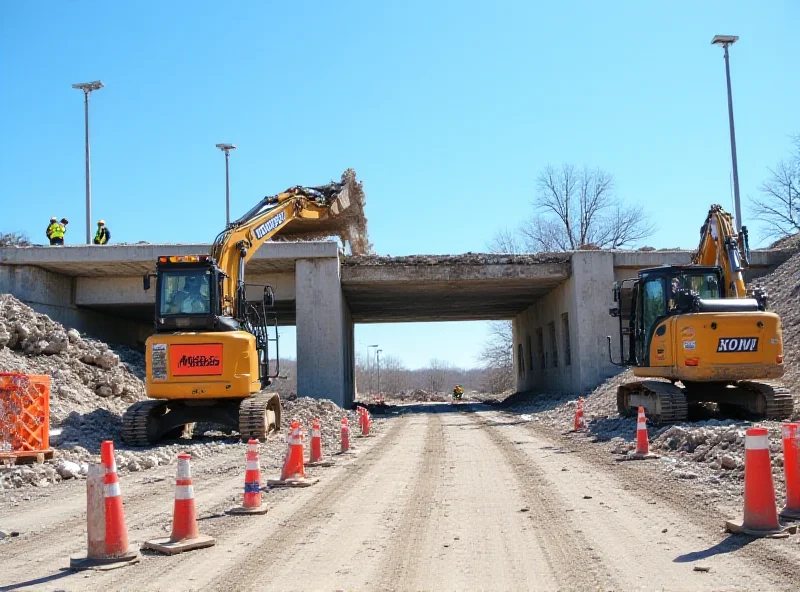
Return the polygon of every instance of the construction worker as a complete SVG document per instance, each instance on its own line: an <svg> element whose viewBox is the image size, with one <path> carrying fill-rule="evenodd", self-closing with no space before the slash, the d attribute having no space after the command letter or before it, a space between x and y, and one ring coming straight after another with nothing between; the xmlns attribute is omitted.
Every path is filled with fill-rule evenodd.
<svg viewBox="0 0 800 592"><path fill-rule="evenodd" d="M180 304L180 311L184 313L209 313L209 298L201 291L201 287L208 289L208 276L197 277L195 274L186 278L185 283L185 287L186 295Z"/></svg>
<svg viewBox="0 0 800 592"><path fill-rule="evenodd" d="M463 394L463 388L459 385L457 384L453 390L453 396L454 400L459 400L462 398Z"/></svg>
<svg viewBox="0 0 800 592"><path fill-rule="evenodd" d="M50 222L46 230L46 235L50 242L50 246L64 245L64 235L66 231L65 225L59 223L55 217L51 217ZM63 221L67 219L62 219Z"/></svg>
<svg viewBox="0 0 800 592"><path fill-rule="evenodd" d="M110 232L106 226L104 220L99 220L97 224L98 228L93 242L97 245L103 245L108 243L110 239Z"/></svg>

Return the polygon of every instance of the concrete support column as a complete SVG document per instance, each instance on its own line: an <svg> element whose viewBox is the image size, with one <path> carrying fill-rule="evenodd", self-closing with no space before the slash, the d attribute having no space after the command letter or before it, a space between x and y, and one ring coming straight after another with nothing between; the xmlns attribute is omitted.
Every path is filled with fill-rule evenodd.
<svg viewBox="0 0 800 592"><path fill-rule="evenodd" d="M609 315L609 309L613 306L612 289L614 278L614 253L604 251L575 251L571 257L572 275L572 297L577 331L573 347L574 364L577 372L577 387L582 392L588 392L619 370L608 361L608 349L606 336L611 335L613 344L618 334L617 320Z"/></svg>
<svg viewBox="0 0 800 592"><path fill-rule="evenodd" d="M297 380L298 396L330 399L340 406L349 407L354 401L354 331L349 309L342 293L340 278L340 267L338 258L302 259L296 261L296 324L297 346Z"/></svg>

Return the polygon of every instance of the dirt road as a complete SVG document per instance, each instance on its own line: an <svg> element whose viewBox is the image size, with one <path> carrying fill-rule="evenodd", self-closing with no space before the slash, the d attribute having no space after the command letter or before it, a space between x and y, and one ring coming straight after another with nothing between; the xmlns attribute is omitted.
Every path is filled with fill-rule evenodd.
<svg viewBox="0 0 800 592"><path fill-rule="evenodd" d="M788 590L800 574L800 549L797 538L754 542L722 534L722 514L693 500L691 492L654 482L646 463L615 463L588 446L569 442L519 417L478 406L421 405L405 408L377 437L357 441L360 453L314 472L322 481L311 489L271 491L264 496L271 512L261 517L231 517L223 512L240 499L242 468L238 451L198 461L193 466L201 532L217 537L216 547L171 557L146 554L140 564L111 572L72 573L65 569L69 557L85 553L84 489L81 483L65 484L44 505L34 500L13 508L0 506L0 525L23 532L19 538L0 545L0 591L27 587L39 590L239 590L258 589L297 590ZM124 477L122 487L131 540L137 543L168 532L172 515L172 466L143 475Z"/></svg>

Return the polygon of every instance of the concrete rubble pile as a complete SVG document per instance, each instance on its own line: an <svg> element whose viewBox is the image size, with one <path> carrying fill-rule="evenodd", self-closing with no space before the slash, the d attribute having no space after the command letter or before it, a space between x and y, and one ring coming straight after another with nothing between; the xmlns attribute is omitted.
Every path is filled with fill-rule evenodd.
<svg viewBox="0 0 800 592"><path fill-rule="evenodd" d="M448 402L452 399L450 393L430 392L423 389L413 389L389 396L386 397L387 400L403 402Z"/></svg>
<svg viewBox="0 0 800 592"><path fill-rule="evenodd" d="M306 445L310 445L310 432L312 421L315 417L319 417L321 425L323 450L327 455L340 449L340 429L342 417L347 416L350 427L351 435L355 436L359 431L356 412L342 409L332 401L325 399L314 399L306 397L301 397L282 401L282 433L286 434L293 419L298 419L302 424L306 438ZM373 422L370 429L373 433L383 421L378 420Z"/></svg>
<svg viewBox="0 0 800 592"><path fill-rule="evenodd" d="M71 413L88 413L100 408L116 413L124 410L133 402L144 397L142 355L124 348L119 354L105 344L82 336L74 329L68 330L45 315L39 314L10 295L0 294L0 371L7 372L14 371L51 376L51 427L60 427Z"/></svg>
<svg viewBox="0 0 800 592"><path fill-rule="evenodd" d="M460 265L526 265L548 263L561 263L569 261L569 256L562 253L544 253L517 255L470 253L458 255L424 255L402 256L397 257L372 255L364 256L353 256L345 258L343 265L357 265L361 267L368 266L437 266Z"/></svg>

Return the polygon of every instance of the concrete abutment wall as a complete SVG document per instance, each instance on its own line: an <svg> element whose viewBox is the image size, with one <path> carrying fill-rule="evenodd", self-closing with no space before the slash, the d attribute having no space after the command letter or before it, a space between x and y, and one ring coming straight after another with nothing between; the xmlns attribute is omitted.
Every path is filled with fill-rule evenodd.
<svg viewBox="0 0 800 592"><path fill-rule="evenodd" d="M572 276L514 318L512 323L514 343L514 369L518 391L557 392L587 392L616 372L616 368L608 361L606 335L615 336L615 320L608 314L614 273L612 252L580 251L573 253L571 262Z"/></svg>

